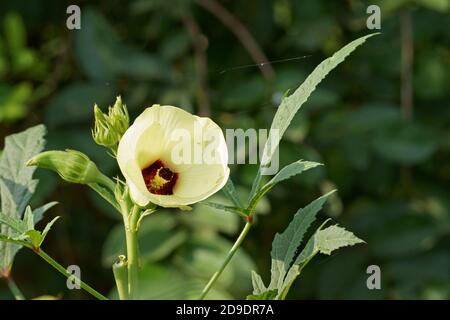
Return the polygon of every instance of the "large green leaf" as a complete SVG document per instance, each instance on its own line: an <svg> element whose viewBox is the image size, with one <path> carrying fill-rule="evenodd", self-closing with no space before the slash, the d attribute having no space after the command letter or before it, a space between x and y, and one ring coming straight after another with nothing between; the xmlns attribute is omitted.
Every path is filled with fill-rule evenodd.
<svg viewBox="0 0 450 320"><path fill-rule="evenodd" d="M209 201L205 202L201 202L200 204L202 204L212 208L227 212L232 213L233 213L244 216L244 217L247 216L247 211L238 207L227 206L222 204L211 202L207 202Z"/></svg>
<svg viewBox="0 0 450 320"><path fill-rule="evenodd" d="M308 205L297 212L284 232L280 234L276 234L273 242L271 255L272 259L271 276L270 285L266 288L261 278L256 272L252 272L253 295L247 297L250 299L285 299L290 287L302 270L317 253L329 254L333 251L345 246L350 246L364 241L358 238L352 233L342 228L335 225L323 229L324 225L330 220L325 221L308 241L299 254L298 253L299 248L308 229L315 219L318 212L323 206L328 197L335 191L333 190L312 202Z"/></svg>
<svg viewBox="0 0 450 320"><path fill-rule="evenodd" d="M26 167L25 163L28 159L42 151L44 144L44 135L46 131L44 125L39 125L28 129L20 133L8 136L5 140L5 147L0 157L0 185L1 211L3 215L13 219L20 219L37 185L37 181L31 178L36 168L34 167ZM20 247L10 243L0 242L0 270L7 270L11 267L14 256ZM0 227L0 233L5 236L12 236L12 229L3 223Z"/></svg>
<svg viewBox="0 0 450 320"><path fill-rule="evenodd" d="M315 242L316 250L323 254L330 255L334 251L342 247L348 246L352 246L359 243L363 243L364 241L356 237L352 232L348 231L343 228L336 225L331 226L319 231L315 234Z"/></svg>
<svg viewBox="0 0 450 320"><path fill-rule="evenodd" d="M23 219L12 217L5 215L0 212L0 225L4 225L10 228L9 234L0 234L7 239L14 240L18 240L27 242L31 247L35 248L39 248L45 239L48 233L53 225L60 217L56 217L48 223L42 231L35 230L35 223L34 212L29 205L27 207L24 214ZM50 208L53 205L48 205L44 207Z"/></svg>
<svg viewBox="0 0 450 320"><path fill-rule="evenodd" d="M322 229L323 224L308 241L307 243L301 252L296 258L294 263L288 272L282 284L278 288L281 293L280 298L284 299L290 287L302 270L317 253L321 253L329 255L334 251L345 246L352 246L358 243L363 243L364 241L356 237L353 233L348 231L341 227L335 225Z"/></svg>
<svg viewBox="0 0 450 320"><path fill-rule="evenodd" d="M252 189L251 198L258 190L261 178L261 169L269 165L273 155L278 146L283 135L293 118L300 108L307 100L318 84L324 79L326 75L338 65L345 60L348 55L369 38L377 33L373 33L357 39L351 42L338 51L332 56L321 62L297 89L291 95L284 97L273 119L268 139L265 146L259 170Z"/></svg>
<svg viewBox="0 0 450 320"><path fill-rule="evenodd" d="M258 296L263 295L266 291L267 293L267 289L260 275L254 271L253 270L251 274L252 276L253 296Z"/></svg>
<svg viewBox="0 0 450 320"><path fill-rule="evenodd" d="M274 151L293 118L300 108L307 100L318 84L324 79L326 75L338 65L345 60L347 56L370 37L374 36L376 34L370 34L355 40L345 46L330 57L320 63L293 94L283 99L273 120L271 127L271 131L278 130L278 135L279 139L268 139L261 162L261 166L266 166L270 161Z"/></svg>
<svg viewBox="0 0 450 320"><path fill-rule="evenodd" d="M268 289L281 288L285 277L291 265L294 261L297 250L303 240L303 238L309 227L314 221L319 210L320 210L327 199L334 191L328 193L315 200L305 207L299 210L294 216L292 220L284 232L280 234L276 234L272 246L271 259L272 257L271 276L271 281Z"/></svg>
<svg viewBox="0 0 450 320"><path fill-rule="evenodd" d="M23 233L27 231L27 229L26 225L24 225L23 221L14 217L9 216L4 214L0 212L0 225L4 225L10 228L11 230L7 233L12 234L19 234Z"/></svg>
<svg viewBox="0 0 450 320"><path fill-rule="evenodd" d="M53 201L55 202L52 202L45 204L44 205L33 210L34 225L41 221L45 212L57 204L59 202Z"/></svg>

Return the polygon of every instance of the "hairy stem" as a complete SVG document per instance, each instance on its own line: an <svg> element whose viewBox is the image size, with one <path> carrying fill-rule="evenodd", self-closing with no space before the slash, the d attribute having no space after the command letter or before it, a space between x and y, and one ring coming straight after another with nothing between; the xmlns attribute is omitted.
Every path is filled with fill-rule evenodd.
<svg viewBox="0 0 450 320"><path fill-rule="evenodd" d="M203 290L199 298L201 300L203 300L206 296L212 287L224 270L231 260L234 255L237 251L250 230L252 225L251 221L248 221L245 225L239 236L230 250L224 261L220 267L213 275Z"/></svg>

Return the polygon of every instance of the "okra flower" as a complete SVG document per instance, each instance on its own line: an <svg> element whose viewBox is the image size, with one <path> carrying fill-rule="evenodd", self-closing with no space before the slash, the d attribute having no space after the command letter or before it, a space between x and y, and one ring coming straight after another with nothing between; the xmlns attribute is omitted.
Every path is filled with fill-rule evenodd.
<svg viewBox="0 0 450 320"><path fill-rule="evenodd" d="M229 175L227 146L222 132L219 126L210 119L195 116L177 107L154 105L145 110L126 131L119 144L117 155L118 164L128 184L132 200L140 206L145 206L150 202L163 207L183 207L205 199L222 188L226 182Z"/></svg>

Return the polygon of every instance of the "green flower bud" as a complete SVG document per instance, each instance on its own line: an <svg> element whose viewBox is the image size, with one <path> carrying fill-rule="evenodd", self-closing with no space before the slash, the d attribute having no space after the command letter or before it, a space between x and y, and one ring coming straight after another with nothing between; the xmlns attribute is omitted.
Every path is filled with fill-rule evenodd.
<svg viewBox="0 0 450 320"><path fill-rule="evenodd" d="M115 153L119 142L122 136L129 126L129 117L126 105L123 104L120 96L118 96L113 107L109 107L108 115L102 112L98 105L94 105L94 111L95 121L94 128L92 131L92 135L95 142L100 145L110 148Z"/></svg>
<svg viewBox="0 0 450 320"><path fill-rule="evenodd" d="M122 102L121 96L118 96L115 103L113 107L109 107L108 121L110 125L121 137L129 127L129 115L126 106Z"/></svg>
<svg viewBox="0 0 450 320"><path fill-rule="evenodd" d="M114 190L115 186L113 182L110 179L100 172L96 165L84 154L78 151L68 149L65 151L46 151L39 154L27 161L27 166L36 166L52 170L59 174L63 179L69 182L83 184L89 184L93 183L100 184L107 187L111 190Z"/></svg>
<svg viewBox="0 0 450 320"><path fill-rule="evenodd" d="M92 131L92 135L95 142L100 145L110 148L114 149L117 145L119 141L121 136L112 128L108 121L108 117L104 114L103 114L98 105L94 105L94 113L95 121L94 128Z"/></svg>

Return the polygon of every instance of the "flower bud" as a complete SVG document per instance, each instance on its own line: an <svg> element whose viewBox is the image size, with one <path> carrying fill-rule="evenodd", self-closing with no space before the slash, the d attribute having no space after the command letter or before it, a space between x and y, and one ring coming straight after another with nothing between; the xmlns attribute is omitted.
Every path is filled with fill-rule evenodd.
<svg viewBox="0 0 450 320"><path fill-rule="evenodd" d="M98 105L94 105L94 115L95 119L94 128L92 131L92 135L95 142L100 145L110 148L115 148L115 147L120 139L120 137L115 130L113 130L108 122L107 115L103 114Z"/></svg>
<svg viewBox="0 0 450 320"><path fill-rule="evenodd" d="M129 127L129 117L126 105L123 104L120 96L118 96L115 103L113 107L109 107L108 120L111 126L121 137Z"/></svg>
<svg viewBox="0 0 450 320"><path fill-rule="evenodd" d="M95 142L100 145L110 148L115 153L118 144L122 136L129 126L129 117L126 105L123 104L120 96L118 96L113 107L109 107L108 115L102 112L98 105L94 105L94 113L95 121L94 128L92 131L92 135Z"/></svg>
<svg viewBox="0 0 450 320"><path fill-rule="evenodd" d="M46 151L39 154L27 161L27 166L36 166L52 170L59 174L64 180L74 183L87 184L94 183L103 185L113 190L115 186L111 180L100 172L94 162L93 162L84 154L78 151L68 149L65 151Z"/></svg>

